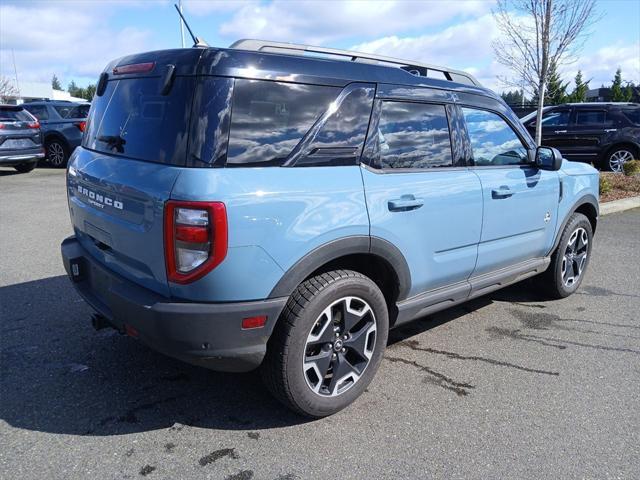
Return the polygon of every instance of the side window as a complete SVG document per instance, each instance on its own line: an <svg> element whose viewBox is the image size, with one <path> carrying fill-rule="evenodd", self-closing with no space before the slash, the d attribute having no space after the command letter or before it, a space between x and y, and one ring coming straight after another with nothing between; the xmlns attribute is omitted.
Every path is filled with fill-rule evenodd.
<svg viewBox="0 0 640 480"><path fill-rule="evenodd" d="M542 117L542 126L545 127L567 126L569 123L570 114L570 110L555 110L548 112L544 113ZM533 125L537 124L533 121Z"/></svg>
<svg viewBox="0 0 640 480"><path fill-rule="evenodd" d="M451 142L448 121L444 105L427 104L385 101L382 105L377 132L370 133L377 136L378 167L390 169L407 168L425 168L448 167L452 166Z"/></svg>
<svg viewBox="0 0 640 480"><path fill-rule="evenodd" d="M602 110L592 110L576 109L576 118L575 122L577 126L603 126L611 122L609 120L607 117L606 111Z"/></svg>
<svg viewBox="0 0 640 480"><path fill-rule="evenodd" d="M312 126L329 107L331 103L338 95L341 89L333 87L238 79L235 83L226 166L281 165Z"/></svg>
<svg viewBox="0 0 640 480"><path fill-rule="evenodd" d="M26 107L27 110L39 120L48 120L49 116L47 111L46 106L40 105L32 105L34 106L30 106Z"/></svg>
<svg viewBox="0 0 640 480"><path fill-rule="evenodd" d="M526 148L508 123L500 116L491 112L469 108L462 108L473 152L474 165L479 166L517 165L529 163Z"/></svg>

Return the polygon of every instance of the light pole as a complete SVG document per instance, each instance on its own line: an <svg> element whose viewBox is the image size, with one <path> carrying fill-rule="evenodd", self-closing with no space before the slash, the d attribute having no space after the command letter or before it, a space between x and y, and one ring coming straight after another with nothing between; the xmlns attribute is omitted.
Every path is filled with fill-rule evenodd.
<svg viewBox="0 0 640 480"><path fill-rule="evenodd" d="M185 48L184 28L184 23L181 15L180 20L180 26L181 40L181 44L182 48ZM182 0L179 0L178 4L180 13L182 13Z"/></svg>

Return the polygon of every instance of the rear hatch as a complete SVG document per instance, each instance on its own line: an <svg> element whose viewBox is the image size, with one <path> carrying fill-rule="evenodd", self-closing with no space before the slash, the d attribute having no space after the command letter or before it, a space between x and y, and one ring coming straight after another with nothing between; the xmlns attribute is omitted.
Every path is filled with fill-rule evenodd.
<svg viewBox="0 0 640 480"><path fill-rule="evenodd" d="M77 238L94 258L110 269L160 294L169 295L164 258L163 225L163 210L175 181L186 161L190 114L196 80L195 73L202 50L191 49L153 52L123 58L109 65L103 73L89 113L82 145L73 152L68 169L68 193L71 218Z"/></svg>
<svg viewBox="0 0 640 480"><path fill-rule="evenodd" d="M36 118L26 111L20 106L0 105L0 154L11 152L17 154L24 150L28 152L41 149L41 139L40 126Z"/></svg>

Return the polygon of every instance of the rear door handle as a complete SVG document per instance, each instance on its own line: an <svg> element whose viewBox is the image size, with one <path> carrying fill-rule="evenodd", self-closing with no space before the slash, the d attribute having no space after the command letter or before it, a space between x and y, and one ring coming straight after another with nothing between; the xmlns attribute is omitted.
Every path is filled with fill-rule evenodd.
<svg viewBox="0 0 640 480"><path fill-rule="evenodd" d="M417 209L424 205L424 200L421 198L417 198L413 195L403 195L398 199L388 200L388 209L393 212L400 211L408 211Z"/></svg>
<svg viewBox="0 0 640 480"><path fill-rule="evenodd" d="M606 129L604 130L606 133L615 132L618 130L615 128L609 128L611 129Z"/></svg>
<svg viewBox="0 0 640 480"><path fill-rule="evenodd" d="M502 186L497 189L493 189L492 192L492 198L495 199L502 199L511 197L514 193L513 191L509 189L510 188L506 186Z"/></svg>
<svg viewBox="0 0 640 480"><path fill-rule="evenodd" d="M557 134L563 133L567 133L567 130L555 130L554 133Z"/></svg>

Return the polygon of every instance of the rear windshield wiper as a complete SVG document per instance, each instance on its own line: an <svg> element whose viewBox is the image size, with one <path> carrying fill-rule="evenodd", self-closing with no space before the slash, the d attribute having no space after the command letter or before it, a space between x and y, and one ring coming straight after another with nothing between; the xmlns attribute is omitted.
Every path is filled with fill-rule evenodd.
<svg viewBox="0 0 640 480"><path fill-rule="evenodd" d="M116 151L118 153L124 153L124 146L126 143L125 139L119 135L103 135L96 137L98 141L106 143L109 148Z"/></svg>

